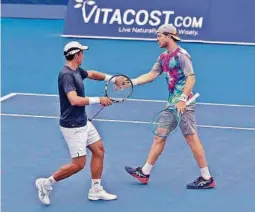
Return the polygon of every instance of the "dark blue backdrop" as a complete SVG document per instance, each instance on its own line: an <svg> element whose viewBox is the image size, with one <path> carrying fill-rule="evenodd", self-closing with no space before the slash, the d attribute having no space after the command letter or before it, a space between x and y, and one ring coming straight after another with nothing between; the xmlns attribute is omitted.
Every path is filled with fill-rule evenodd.
<svg viewBox="0 0 255 212"><path fill-rule="evenodd" d="M68 0L2 0L1 3L4 4L35 4L52 5L66 5L68 4Z"/></svg>
<svg viewBox="0 0 255 212"><path fill-rule="evenodd" d="M150 0L131 0L127 1L111 0L106 1L102 0L69 0L67 15L65 20L64 35L103 37L110 37L134 39L155 39L155 31L161 24L168 23L175 24L182 39L190 41L208 41L230 43L246 43L255 44L255 14L254 10L255 6L255 1L247 0L225 0L223 5L221 0L180 0L176 1L158 0L157 2Z"/></svg>

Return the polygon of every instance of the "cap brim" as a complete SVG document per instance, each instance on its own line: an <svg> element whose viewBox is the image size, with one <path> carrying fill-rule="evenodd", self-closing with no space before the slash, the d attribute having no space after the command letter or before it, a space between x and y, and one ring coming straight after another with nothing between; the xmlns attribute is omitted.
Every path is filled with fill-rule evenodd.
<svg viewBox="0 0 255 212"><path fill-rule="evenodd" d="M171 33L171 38L172 36L175 40L180 41L182 40L178 37L179 36L173 35Z"/></svg>
<svg viewBox="0 0 255 212"><path fill-rule="evenodd" d="M88 50L90 48L87 46L83 46L82 45L81 50Z"/></svg>

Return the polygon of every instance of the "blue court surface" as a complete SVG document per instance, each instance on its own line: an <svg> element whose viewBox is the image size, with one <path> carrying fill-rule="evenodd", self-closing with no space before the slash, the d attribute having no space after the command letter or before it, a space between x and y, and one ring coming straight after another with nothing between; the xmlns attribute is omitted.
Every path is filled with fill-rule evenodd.
<svg viewBox="0 0 255 212"><path fill-rule="evenodd" d="M28 212L78 212L83 211L96 212L100 211L109 212L128 212L132 211L147 212L172 212L230 212L250 212L255 211L254 160L255 144L255 106L210 104L198 103L196 109L198 131L205 148L211 171L217 182L217 188L210 190L186 190L185 185L195 179L199 174L199 170L192 155L179 130L168 138L166 149L154 168L148 185L141 185L124 171L124 165L142 165L146 159L153 137L148 124L153 114L164 107L165 102L160 101L132 99L120 104L116 104L104 109L98 116L94 123L101 135L105 145L106 152L103 176L103 186L110 191L116 193L119 197L117 201L105 202L101 201L91 202L87 199L87 193L91 183L89 165L90 153L88 159L85 170L57 184L54 188L51 198L51 207L44 206L39 202L34 182L36 178L42 176L47 177L60 166L69 161L69 153L58 127L59 109L59 104L57 95L14 93L1 98L2 112L2 211L7 212L23 211ZM88 117L92 116L98 107L87 107Z"/></svg>
<svg viewBox="0 0 255 212"><path fill-rule="evenodd" d="M254 155L255 149L255 114L254 83L255 73L251 65L255 57L255 46L247 46L180 43L192 56L197 80L195 90L201 93L196 109L196 114L199 134L205 148L210 169L218 185L214 190L193 191L187 190L185 186L199 176L199 170L191 152L179 130L169 137L165 151L157 162L148 185L141 185L124 171L125 165L136 166L144 164L153 139L149 123L154 113L163 108L168 95L165 80L161 78L150 84L135 87L131 100L105 108L94 122L104 142L106 151L103 176L103 185L108 191L118 194L118 200L111 202L89 202L86 196L91 185L89 163L91 155L89 152L85 170L57 184L51 196L51 206L45 207L39 202L34 182L37 177L47 177L62 165L69 162L69 154L58 125L59 105L57 94L57 76L64 64L63 47L70 39L62 38L63 20L2 19L2 51L1 96L2 176L2 212L9 212L122 212L255 212L255 185L254 181L255 171ZM162 51L155 42L82 39L75 39L90 47L83 64L84 68L95 70L110 74L123 73L133 78L149 71ZM87 80L85 84L87 96L102 96L104 83ZM89 118L97 111L98 106L86 108Z"/></svg>

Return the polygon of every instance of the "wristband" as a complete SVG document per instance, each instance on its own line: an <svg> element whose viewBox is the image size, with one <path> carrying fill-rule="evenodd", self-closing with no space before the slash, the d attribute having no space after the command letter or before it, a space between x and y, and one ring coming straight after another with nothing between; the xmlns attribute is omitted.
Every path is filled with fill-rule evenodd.
<svg viewBox="0 0 255 212"><path fill-rule="evenodd" d="M187 102L188 98L188 96L186 94L182 93L180 99L180 101Z"/></svg>
<svg viewBox="0 0 255 212"><path fill-rule="evenodd" d="M138 80L136 79L131 79L131 81L133 85L133 86L138 85Z"/></svg>
<svg viewBox="0 0 255 212"><path fill-rule="evenodd" d="M112 78L114 76L106 74L105 73L105 77L104 81L109 81L111 79L111 81L112 82L114 83L116 79L116 78L110 79Z"/></svg>
<svg viewBox="0 0 255 212"><path fill-rule="evenodd" d="M89 100L89 104L95 104L100 103L100 98L98 97L89 97L88 100Z"/></svg>

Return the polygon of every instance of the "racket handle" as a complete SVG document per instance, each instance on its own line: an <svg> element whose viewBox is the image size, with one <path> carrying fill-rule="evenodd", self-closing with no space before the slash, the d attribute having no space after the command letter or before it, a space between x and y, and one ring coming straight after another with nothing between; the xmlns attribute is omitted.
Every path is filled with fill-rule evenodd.
<svg viewBox="0 0 255 212"><path fill-rule="evenodd" d="M186 106L190 105L193 101L197 99L200 95L199 93L196 93L193 97L186 102Z"/></svg>

